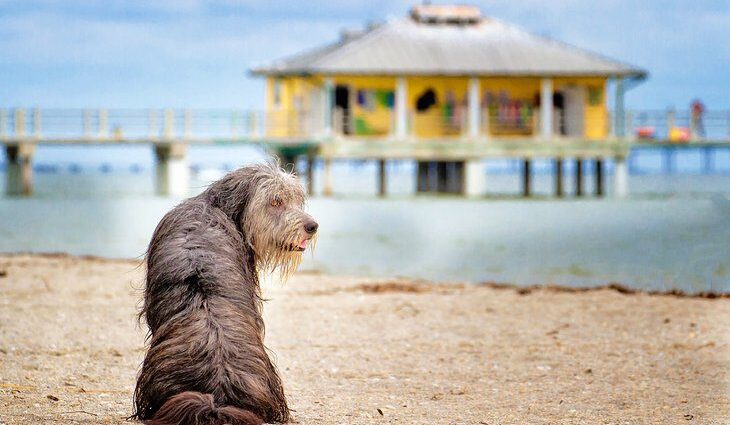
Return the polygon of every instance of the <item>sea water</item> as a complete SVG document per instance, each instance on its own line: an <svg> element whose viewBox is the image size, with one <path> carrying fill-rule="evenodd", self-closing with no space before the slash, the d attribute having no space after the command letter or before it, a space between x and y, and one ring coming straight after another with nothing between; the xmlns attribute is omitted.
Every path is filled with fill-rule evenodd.
<svg viewBox="0 0 730 425"><path fill-rule="evenodd" d="M549 198L554 183L549 162L536 163L534 185L535 199L525 200L518 197L520 177L515 161L486 162L489 196L482 199L464 199L452 196L414 196L414 164L407 161L388 164L388 199L376 199L376 169L368 162L339 162L333 168L334 197L313 196L307 207L320 223L318 243L312 256L308 252L302 269L326 273L384 277L401 276L451 282L509 282L521 285L554 284L582 287L616 282L638 289L730 292L730 161L720 154L716 155L713 174L704 174L690 151L685 158L678 158L676 174L662 174L652 169L663 160L649 153L635 164L635 172L630 178L631 196L625 199L612 199L608 164L608 198L576 198L571 195L574 184L570 167L565 170L566 199ZM36 163L32 198L0 198L0 252L61 252L117 258L141 258L156 224L180 199L154 196L152 157L148 148L106 148L90 154L89 148L40 148ZM209 182L241 164L263 159L263 153L247 148L191 148L192 181L191 195L202 191ZM321 167L315 171L315 187L320 191ZM591 194L593 180L586 180L585 191Z"/></svg>

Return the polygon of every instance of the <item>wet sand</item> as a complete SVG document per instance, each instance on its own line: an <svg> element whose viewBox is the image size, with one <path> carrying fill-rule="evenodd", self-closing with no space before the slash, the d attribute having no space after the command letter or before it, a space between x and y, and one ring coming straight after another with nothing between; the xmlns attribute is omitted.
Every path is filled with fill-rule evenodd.
<svg viewBox="0 0 730 425"><path fill-rule="evenodd" d="M483 286L430 284L404 280L390 281L300 273L284 285L266 284L267 345L275 352L296 422L304 424L553 424L724 424L730 422L730 300L624 293L610 289L582 292L535 289L528 291ZM0 256L0 424L55 423L122 424L132 412L132 393L136 372L144 353L144 327L137 326L135 317L143 273L136 263L66 256Z"/></svg>

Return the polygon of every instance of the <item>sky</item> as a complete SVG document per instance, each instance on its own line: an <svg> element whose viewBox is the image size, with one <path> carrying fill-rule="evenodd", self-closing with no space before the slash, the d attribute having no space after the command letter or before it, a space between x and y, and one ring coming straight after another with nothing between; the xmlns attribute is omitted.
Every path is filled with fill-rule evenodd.
<svg viewBox="0 0 730 425"><path fill-rule="evenodd" d="M337 39L342 28L359 28L372 21L386 21L404 16L415 1L390 0L346 1L159 0L151 1L121 0L0 0L0 107L100 107L117 108L152 107L229 108L260 109L263 105L263 81L247 74L250 67ZM649 79L627 93L626 103L632 109L687 108L692 99L700 98L709 109L730 109L730 0L637 1L633 0L486 0L469 3L479 5L484 14L521 27L649 70Z"/></svg>

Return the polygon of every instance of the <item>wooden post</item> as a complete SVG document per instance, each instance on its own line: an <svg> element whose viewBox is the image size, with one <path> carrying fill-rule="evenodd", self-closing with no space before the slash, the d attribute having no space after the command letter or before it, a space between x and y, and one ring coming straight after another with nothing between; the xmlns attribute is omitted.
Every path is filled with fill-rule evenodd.
<svg viewBox="0 0 730 425"><path fill-rule="evenodd" d="M84 109L83 114L83 133L85 138L91 138L92 136L92 111L89 109Z"/></svg>
<svg viewBox="0 0 730 425"><path fill-rule="evenodd" d="M163 124L163 137L167 139L172 139L174 135L174 111L171 109L167 109L164 111Z"/></svg>
<svg viewBox="0 0 730 425"><path fill-rule="evenodd" d="M189 169L186 156L187 152L187 145L180 143L167 143L154 145L155 153L157 161L156 168L156 190L158 195L167 196L182 197L188 195L189 173Z"/></svg>
<svg viewBox="0 0 730 425"><path fill-rule="evenodd" d="M408 134L408 108L407 93L408 89L405 77L397 77L396 81L394 105L394 112L396 117L395 124L395 135L400 141L406 138Z"/></svg>
<svg viewBox="0 0 730 425"><path fill-rule="evenodd" d="M7 160L6 171L6 193L9 195L22 195L29 196L32 192L32 157L35 151L35 145L30 143L21 143L16 145L10 145L6 146L6 156Z"/></svg>
<svg viewBox="0 0 730 425"><path fill-rule="evenodd" d="M192 112L189 108L184 111L183 132L185 138L190 138L192 135Z"/></svg>
<svg viewBox="0 0 730 425"><path fill-rule="evenodd" d="M621 138L625 137L625 123L624 100L625 91L623 78L615 78L615 110L614 125L615 127L614 134L617 138Z"/></svg>
<svg viewBox="0 0 730 425"><path fill-rule="evenodd" d="M108 136L108 113L106 109L100 109L98 112L98 136L103 138Z"/></svg>
<svg viewBox="0 0 730 425"><path fill-rule="evenodd" d="M416 178L417 184L416 192L429 192L429 163L424 161L417 161L417 174Z"/></svg>
<svg viewBox="0 0 730 425"><path fill-rule="evenodd" d="M675 112L672 108L667 110L666 119L666 124L667 130L666 139L670 138L671 131L675 126Z"/></svg>
<svg viewBox="0 0 730 425"><path fill-rule="evenodd" d="M595 160L595 195L598 197L602 197L604 193L603 165L603 161L600 157Z"/></svg>
<svg viewBox="0 0 730 425"><path fill-rule="evenodd" d="M615 158L614 167L614 196L617 198L624 198L629 195L628 172L627 162L625 157L621 156Z"/></svg>
<svg viewBox="0 0 730 425"><path fill-rule="evenodd" d="M563 197L564 193L563 188L563 163L562 158L555 158L555 191L556 197Z"/></svg>
<svg viewBox="0 0 730 425"><path fill-rule="evenodd" d="M153 139L159 137L159 129L157 119L157 111L151 108L148 113L148 135L150 139Z"/></svg>
<svg viewBox="0 0 730 425"><path fill-rule="evenodd" d="M473 197L484 196L486 193L487 180L483 162L477 159L472 159L464 162L462 176L462 187L463 193L467 196Z"/></svg>
<svg viewBox="0 0 730 425"><path fill-rule="evenodd" d="M323 196L332 196L333 192L332 184L331 167L331 159L325 158L323 164Z"/></svg>
<svg viewBox="0 0 730 425"><path fill-rule="evenodd" d="M15 135L20 137L25 136L26 130L25 111L21 109L15 109L14 114L14 131Z"/></svg>
<svg viewBox="0 0 730 425"><path fill-rule="evenodd" d="M581 158L576 158L575 169L575 196L579 197L583 196L583 162Z"/></svg>
<svg viewBox="0 0 730 425"><path fill-rule="evenodd" d="M480 84L480 80L476 77L470 77L468 84L468 126L469 131L468 133L469 137L474 139L478 138L481 132L481 107Z"/></svg>
<svg viewBox="0 0 730 425"><path fill-rule="evenodd" d="M7 134L7 123L8 125L7 111L4 109L0 109L0 138L4 138Z"/></svg>
<svg viewBox="0 0 730 425"><path fill-rule="evenodd" d="M626 135L624 135L630 139L634 138L634 114L631 110L626 113L626 120L625 124L626 128Z"/></svg>
<svg viewBox="0 0 730 425"><path fill-rule="evenodd" d="M248 123L248 135L253 138L257 138L260 134L258 130L257 120L256 113L252 111L248 113L247 121Z"/></svg>
<svg viewBox="0 0 730 425"><path fill-rule="evenodd" d="M383 158L378 161L378 193L380 197L385 197L386 195L387 178L386 171L386 162Z"/></svg>
<svg viewBox="0 0 730 425"><path fill-rule="evenodd" d="M540 95L540 126L541 130L540 134L542 139L549 140L553 137L553 81L549 78L544 78L541 80Z"/></svg>
<svg viewBox="0 0 730 425"><path fill-rule="evenodd" d="M527 197L531 196L531 161L528 157L523 160L523 197Z"/></svg>
<svg viewBox="0 0 730 425"><path fill-rule="evenodd" d="M307 189L309 197L314 195L314 163L316 159L315 155L311 153L307 157L307 167L306 171L307 181Z"/></svg>
<svg viewBox="0 0 730 425"><path fill-rule="evenodd" d="M41 134L41 112L39 108L34 108L33 111L33 136L38 138Z"/></svg>
<svg viewBox="0 0 730 425"><path fill-rule="evenodd" d="M333 123L334 93L334 82L332 78L326 77L322 89L323 125L323 132L325 137L331 137L333 130Z"/></svg>
<svg viewBox="0 0 730 425"><path fill-rule="evenodd" d="M442 161L438 161L434 164L436 164L436 172L437 180L436 191L439 193L444 193L448 192L447 162Z"/></svg>

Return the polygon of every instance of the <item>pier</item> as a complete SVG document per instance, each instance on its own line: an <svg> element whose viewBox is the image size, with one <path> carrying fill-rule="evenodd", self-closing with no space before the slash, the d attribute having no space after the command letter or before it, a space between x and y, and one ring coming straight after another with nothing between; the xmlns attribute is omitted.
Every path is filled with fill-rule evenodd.
<svg viewBox="0 0 730 425"><path fill-rule="evenodd" d="M410 134L375 137L348 136L342 129L333 128L329 133L274 136L270 134L292 129L292 122L281 123L262 112L226 110L80 110L2 109L0 113L0 140L6 152L6 190L8 195L30 195L33 189L33 158L38 147L50 145L110 146L117 145L149 145L156 158L155 182L156 192L161 195L182 196L187 193L189 181L188 147L192 145L255 145L278 157L284 167L304 158L307 164L301 172L307 176L308 190L313 193L313 162L322 161L323 195L331 195L333 186L330 168L333 161L368 160L377 163L377 196L387 196L387 162L395 160L414 160L418 162L415 192L443 192L475 197L484 196L488 183L486 173L479 161L496 158L516 159L522 162L521 194L526 197L532 196L532 164L537 159L551 159L554 163L554 197L567 195L563 183L564 163L575 163L575 196L606 196L605 162L613 162L614 196L623 197L629 195L628 178L630 165L627 160L632 150L661 147L664 153L666 171L671 173L675 151L702 148L704 168L712 170L712 154L717 150L730 148L730 137L713 139L696 139L683 143L673 143L669 140L611 136L601 140L564 137L519 137L505 138L463 135L449 138L417 138ZM593 162L595 188L585 188L583 164ZM717 122L712 121L714 133L718 133ZM726 124L730 136L730 112ZM637 116L633 111L626 116Z"/></svg>

